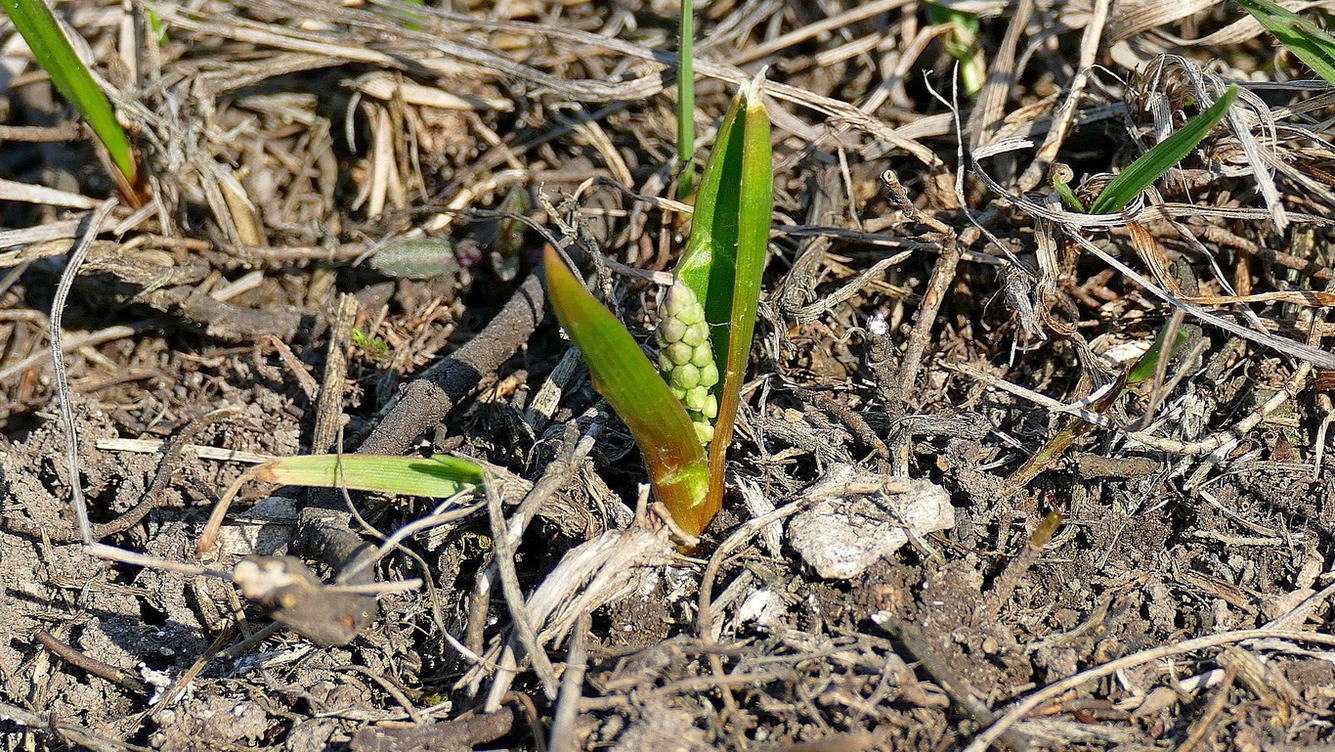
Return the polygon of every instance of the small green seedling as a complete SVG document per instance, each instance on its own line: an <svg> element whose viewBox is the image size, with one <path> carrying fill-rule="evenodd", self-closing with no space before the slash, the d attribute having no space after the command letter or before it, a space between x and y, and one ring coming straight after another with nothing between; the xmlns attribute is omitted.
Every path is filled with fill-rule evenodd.
<svg viewBox="0 0 1335 752"><path fill-rule="evenodd" d="M1114 178L1087 209L1089 214L1106 214L1119 212L1131 201L1195 149L1215 125L1223 118L1238 95L1238 87L1234 83L1211 107L1192 118L1180 129L1150 149ZM1087 211L1066 182L1054 180L1054 186L1066 204L1075 211Z"/></svg>
<svg viewBox="0 0 1335 752"><path fill-rule="evenodd" d="M1109 183L1087 209L1065 181L1054 179L1054 187L1066 205L1073 210L1093 214L1118 213L1131 201L1191 152L1223 117L1238 95L1238 88L1235 83L1208 109L1192 118L1179 130L1153 147ZM1083 434L1091 428L1090 424L1078 418L1069 419L1064 428L1007 479L1006 488L1013 490L1021 488L1054 462ZM1109 388L1103 397L1090 406L1091 412L1102 413L1131 386L1153 376L1164 349L1165 330L1161 331L1152 346L1120 380ZM1171 349L1174 355L1186 338L1180 331L1178 340Z"/></svg>
<svg viewBox="0 0 1335 752"><path fill-rule="evenodd" d="M1240 5L1297 57L1309 66L1316 73L1328 82L1335 86L1335 38L1314 22L1268 0L1236 0Z"/></svg>
<svg viewBox="0 0 1335 752"><path fill-rule="evenodd" d="M985 60L981 53L978 40L980 25L976 16L930 1L926 6L928 21L934 26L943 27L945 52L960 62L960 79L966 93L971 97L976 97L981 91L986 80Z"/></svg>
<svg viewBox="0 0 1335 752"><path fill-rule="evenodd" d="M390 352L389 346L385 340L378 336L372 338L359 328L354 327L351 332L351 342L357 348L367 353L370 358L377 359L387 356Z"/></svg>
<svg viewBox="0 0 1335 752"><path fill-rule="evenodd" d="M1226 114L1228 109L1238 96L1238 86L1234 83L1210 108L1192 118L1181 128L1145 153L1109 183L1090 207L1090 214L1116 213L1195 149L1210 131Z"/></svg>
<svg viewBox="0 0 1335 752"><path fill-rule="evenodd" d="M27 43L39 65L47 72L52 82L60 92L75 108L93 131L115 169L109 170L125 200L136 207L142 204L138 163L128 136L116 118L113 108L76 52L44 0L0 0L16 29Z"/></svg>
<svg viewBox="0 0 1335 752"><path fill-rule="evenodd" d="M664 298L659 332L661 376L620 321L592 296L552 247L546 250L545 261L549 293L557 317L588 365L594 386L626 423L641 450L654 491L686 533L700 535L721 507L727 447L730 443L754 331L773 208L773 178L769 120L756 83L736 96L724 121L699 186L688 244L675 270L675 282Z"/></svg>

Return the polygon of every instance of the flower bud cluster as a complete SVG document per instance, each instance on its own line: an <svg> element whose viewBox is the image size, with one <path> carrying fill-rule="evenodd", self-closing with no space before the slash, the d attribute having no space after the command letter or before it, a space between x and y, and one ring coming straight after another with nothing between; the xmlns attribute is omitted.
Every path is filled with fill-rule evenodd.
<svg viewBox="0 0 1335 752"><path fill-rule="evenodd" d="M712 389L719 381L720 375L714 358L708 325L703 307L692 289L677 279L666 293L660 311L660 321L656 333L659 367L673 394L682 402L693 422L702 443L706 444L713 438L714 422L718 415L718 400Z"/></svg>

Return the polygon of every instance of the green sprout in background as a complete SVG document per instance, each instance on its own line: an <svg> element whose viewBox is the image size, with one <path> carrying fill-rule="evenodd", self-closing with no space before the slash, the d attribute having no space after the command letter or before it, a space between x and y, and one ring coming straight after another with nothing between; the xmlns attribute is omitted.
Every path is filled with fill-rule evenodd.
<svg viewBox="0 0 1335 752"><path fill-rule="evenodd" d="M1116 401L1130 392L1132 387L1145 382L1153 378L1164 360L1179 355L1191 337L1187 332L1177 330L1173 347L1165 347L1167 336L1172 327L1167 324L1161 328L1152 344L1114 383L1109 386L1103 396L1094 401L1088 408L1092 413L1105 413ZM1006 488L1012 492L1023 487L1056 462L1074 443L1076 439L1093 429L1093 424L1073 415L1066 419L1064 427L1006 479Z"/></svg>
<svg viewBox="0 0 1335 752"><path fill-rule="evenodd" d="M378 336L370 338L362 329L354 327L351 331L351 341L354 347L366 353L373 360L382 358L390 354L390 347L384 339Z"/></svg>
<svg viewBox="0 0 1335 752"><path fill-rule="evenodd" d="M1195 149L1215 125L1223 118L1238 95L1238 86L1234 83L1210 108L1192 118L1180 129L1150 149L1114 178L1087 209L1064 181L1054 180L1054 187L1067 205L1073 210L1093 214L1104 214L1120 212L1129 203Z"/></svg>
<svg viewBox="0 0 1335 752"><path fill-rule="evenodd" d="M118 121L110 102L76 52L44 0L0 0L10 19L31 50L38 64L46 71L55 87L75 108L94 133L114 167L110 171L126 201L136 207L142 204L138 163L128 136Z"/></svg>
<svg viewBox="0 0 1335 752"><path fill-rule="evenodd" d="M727 447L730 443L755 325L773 207L773 175L769 120L756 81L736 97L721 127L700 184L688 244L674 272L675 282L664 298L659 335L663 373L655 369L623 324L599 303L552 248L545 250L547 286L557 317L588 365L594 386L626 423L643 455L654 492L686 532L700 535L721 508Z"/></svg>
<svg viewBox="0 0 1335 752"><path fill-rule="evenodd" d="M221 526L232 501L245 483L251 480L282 485L330 488L433 498L448 498L460 493L481 488L485 480L483 469L473 462L445 455L429 457L372 455L366 454L321 454L276 458L255 466L234 481L215 507L200 537L197 550L201 554L213 549Z"/></svg>
<svg viewBox="0 0 1335 752"><path fill-rule="evenodd" d="M1093 214L1105 214L1118 212L1195 149L1215 125L1221 121L1239 94L1238 86L1234 83L1211 107L1192 118L1180 129L1150 149L1114 178L1101 192L1087 209L1062 177L1054 176L1053 186L1063 201L1071 210ZM1067 420L1066 426L1007 479L1008 488L1017 489L1025 485L1064 454L1077 438L1093 426L1077 417ZM1166 326L1159 334L1150 348L1102 397L1091 405L1091 412L1102 413L1133 386L1153 376L1165 354ZM1175 355L1185 342L1185 337L1180 331L1177 340L1169 350L1168 356Z"/></svg>
<svg viewBox="0 0 1335 752"><path fill-rule="evenodd" d="M1238 4L1250 14L1291 52L1330 84L1335 85L1335 38L1314 22L1268 0L1237 0Z"/></svg>
<svg viewBox="0 0 1335 752"><path fill-rule="evenodd" d="M950 8L940 3L930 2L925 5L929 24L938 27L944 27L945 38L944 45L946 52L960 63L960 77L966 93L971 97L976 97L986 82L986 66L978 41L980 25L976 16Z"/></svg>

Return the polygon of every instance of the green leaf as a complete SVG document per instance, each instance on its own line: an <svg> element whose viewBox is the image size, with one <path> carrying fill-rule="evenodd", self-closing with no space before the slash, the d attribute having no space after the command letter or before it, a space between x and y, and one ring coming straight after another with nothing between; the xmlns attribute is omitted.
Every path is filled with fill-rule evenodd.
<svg viewBox="0 0 1335 752"><path fill-rule="evenodd" d="M138 168L128 137L116 118L110 103L76 53L44 0L0 0L16 29L26 41L39 65L48 73L53 84L76 109L102 143L125 183L121 186L128 200L137 203Z"/></svg>
<svg viewBox="0 0 1335 752"><path fill-rule="evenodd" d="M1052 185L1066 207L1072 211L1084 213L1088 211L1068 183L1054 176L1052 180Z"/></svg>
<svg viewBox="0 0 1335 752"><path fill-rule="evenodd" d="M701 513L709 483L707 458L688 414L621 322L588 291L551 246L544 249L544 262L549 296L558 320L585 359L595 387L627 425L641 451L655 495L668 507L678 524L693 534L698 534L708 522L707 516L701 523Z"/></svg>
<svg viewBox="0 0 1335 752"><path fill-rule="evenodd" d="M275 459L256 466L252 472L256 479L267 482L289 485L337 488L403 495L441 498L451 496L466 488L483 483L483 470L473 463L447 456L429 458L354 454L338 455L306 455Z"/></svg>
<svg viewBox="0 0 1335 752"><path fill-rule="evenodd" d="M1169 328L1166 324L1157 334L1155 339L1151 345L1137 360L1128 372L1125 382L1128 386L1141 383L1153 377L1158 369L1159 359L1163 357L1164 343ZM1169 350L1168 358L1177 355L1190 339L1190 335L1179 327L1174 345Z"/></svg>
<svg viewBox="0 0 1335 752"><path fill-rule="evenodd" d="M736 97L722 125L699 189L688 246L678 264L675 275L696 292L711 327L728 335L713 337L716 361L723 376L719 393L719 413L710 450L710 490L705 512L711 519L721 506L726 449L730 443L754 332L761 284L767 253L773 206L773 174L769 119L760 95L758 80Z"/></svg>
<svg viewBox="0 0 1335 752"><path fill-rule="evenodd" d="M1149 150L1109 183L1090 207L1089 214L1104 214L1120 212L1127 204L1191 152L1223 117L1238 95L1238 87L1234 83L1209 109L1192 118L1180 129Z"/></svg>
<svg viewBox="0 0 1335 752"><path fill-rule="evenodd" d="M1312 21L1284 8L1269 0L1236 0L1239 4L1296 56L1330 84L1335 85L1335 38Z"/></svg>

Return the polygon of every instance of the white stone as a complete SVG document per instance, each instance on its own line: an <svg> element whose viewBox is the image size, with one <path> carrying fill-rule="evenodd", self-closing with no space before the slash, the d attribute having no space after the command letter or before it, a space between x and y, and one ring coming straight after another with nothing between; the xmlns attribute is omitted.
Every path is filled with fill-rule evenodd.
<svg viewBox="0 0 1335 752"><path fill-rule="evenodd" d="M954 516L948 492L930 481L898 479L861 472L847 464L831 467L829 474L806 492L806 499L815 501L811 508L793 517L788 527L790 543L819 576L829 579L849 579L858 576L879 560L888 557L909 541L909 531L918 536L953 527Z"/></svg>

